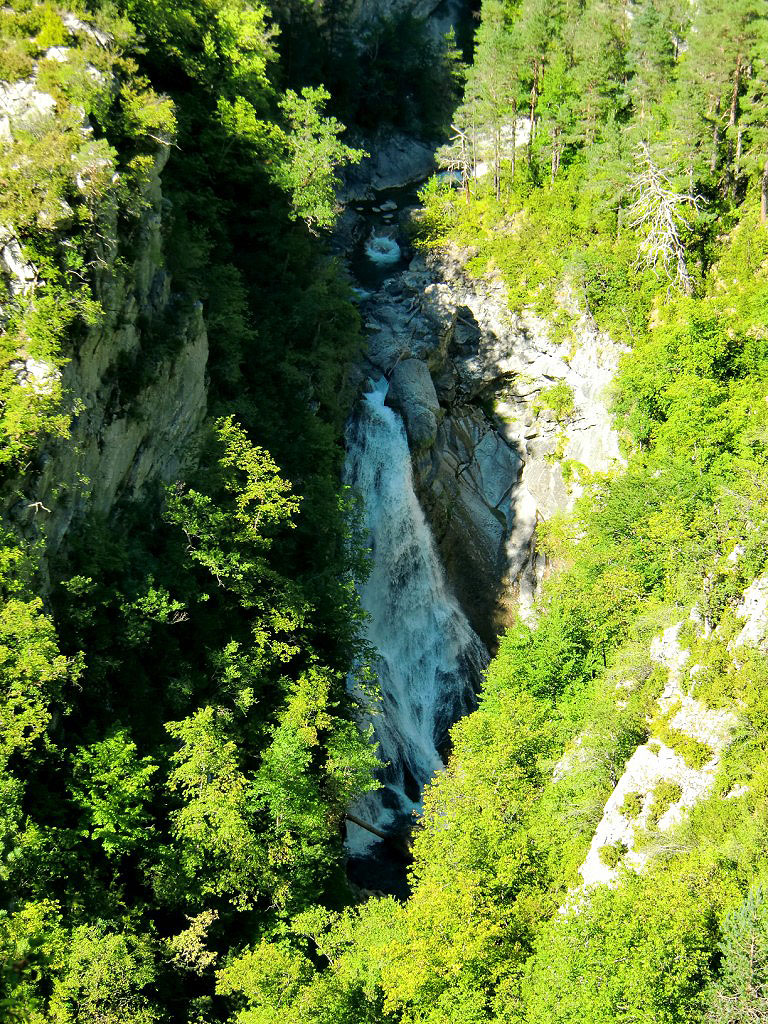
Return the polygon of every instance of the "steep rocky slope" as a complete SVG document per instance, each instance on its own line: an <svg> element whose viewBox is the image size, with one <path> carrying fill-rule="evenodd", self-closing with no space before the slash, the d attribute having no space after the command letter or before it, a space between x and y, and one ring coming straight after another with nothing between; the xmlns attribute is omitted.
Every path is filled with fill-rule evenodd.
<svg viewBox="0 0 768 1024"><path fill-rule="evenodd" d="M142 211L128 238L121 238L116 207L101 211L94 294L104 313L80 340L61 371L21 352L13 367L20 385L44 391L59 374L71 423L69 438L47 444L8 491L8 512L23 531L43 534L50 555L58 549L72 521L87 510L106 515L122 498L134 498L154 483L175 480L182 465L195 457L193 441L206 413L206 370L208 346L201 305L175 293L164 265L162 228L167 209L160 179L171 149L161 144L136 202ZM41 119L57 113L56 99L39 88L36 76L0 87L0 135L12 146L15 133L29 131ZM10 296L32 296L37 286L37 268L24 261L12 225L6 225L0 255L0 269ZM111 173L116 183L119 175L109 152L92 144L92 128L84 117L77 140L93 155L73 168L78 188L86 190L90 175ZM51 227L63 244L78 227L71 211L62 204ZM46 55L60 63L68 61L70 49L61 46ZM70 31L91 34L97 31L70 16ZM98 32L100 45L107 45L109 38Z"/></svg>
<svg viewBox="0 0 768 1024"><path fill-rule="evenodd" d="M392 376L388 401L402 413L412 449L417 489L436 538L448 578L475 629L491 644L515 608L528 612L545 565L534 549L536 523L570 507L580 490L579 474L607 470L622 460L608 407L610 385L622 348L596 330L586 315L579 315L568 338L558 339L551 324L529 311L510 314L503 285L497 279L471 279L465 272L460 251L415 258L407 271L393 277L363 303L369 339L367 359L369 374ZM551 410L549 394L558 384L569 397L566 412Z"/></svg>
<svg viewBox="0 0 768 1024"><path fill-rule="evenodd" d="M48 509L45 530L49 550L56 550L72 520L86 509L107 515L118 500L135 498L154 483L167 483L178 477L180 468L194 458L193 440L206 414L206 370L208 346L201 305L173 292L171 279L164 269L161 243L163 202L160 175L166 155L160 155L145 197L148 205L139 230L134 262L125 268L107 267L101 276L98 293L108 316L97 328L92 329L64 371L64 382L74 414L70 439L51 448L44 456L42 471L27 491L31 501L40 501Z"/></svg>
<svg viewBox="0 0 768 1024"><path fill-rule="evenodd" d="M657 702L657 714L649 723L650 738L634 751L607 802L580 871L584 888L601 884L617 884L622 866L640 872L652 857L656 844L648 841L649 835L666 833L680 822L695 805L712 793L722 756L738 725L738 708L712 707L696 696L696 681L703 668L698 664L691 665L691 651L681 643L682 620L671 625L651 642L650 660L660 666L666 682ZM736 668L740 652L749 647L765 651L768 634L768 579L760 577L747 588L734 614L744 625L727 647ZM565 774L578 759L582 740L578 739L556 768L556 774ZM690 619L705 636L707 627L693 608ZM618 700L637 683L629 678L619 686ZM744 788L726 793L726 799L742 795Z"/></svg>

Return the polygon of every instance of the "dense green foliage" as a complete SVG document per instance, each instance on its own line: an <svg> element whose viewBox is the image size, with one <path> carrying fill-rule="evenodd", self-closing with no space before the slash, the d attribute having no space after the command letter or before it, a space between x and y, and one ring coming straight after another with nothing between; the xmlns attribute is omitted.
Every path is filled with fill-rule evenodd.
<svg viewBox="0 0 768 1024"><path fill-rule="evenodd" d="M292 913L350 900L342 868L342 821L350 801L373 786L374 750L354 721L344 682L350 664L363 658L354 581L366 568L354 536L355 514L340 487L340 433L350 402L345 371L360 349L360 325L345 282L317 234L333 221L338 168L361 155L340 140L344 127L324 111L329 93L311 82L285 88L275 15L266 6L237 1L58 5L17 0L2 11L3 78L45 92L39 111L14 118L0 149L5 254L20 268L4 285L0 444L7 502L19 501L13 476L35 476L39 446L66 437L76 408L61 373L87 338L116 329L109 291L145 243L147 194L170 147L162 184L166 205L163 251L147 254L170 273L175 296L162 323L139 319L140 349L108 370L125 408L153 384L153 372L183 344L176 313L202 303L210 349L209 419L198 439L198 468L164 492L115 510L108 522L92 514L71 528L66 553L40 564L43 546L9 529L2 537L0 826L0 1017L27 1022L141 1022L227 1018L227 1003L215 999L214 965L243 944L271 940Z"/></svg>
<svg viewBox="0 0 768 1024"><path fill-rule="evenodd" d="M450 764L429 788L415 840L411 898L403 904L385 898L337 913L315 912L294 918L279 953L264 946L247 951L220 975L220 991L239 998L239 1020L384 1021L406 1024L685 1022L758 1020L765 1011L763 887L767 866L765 655L754 650L735 660L728 647L738 628L733 605L768 560L768 523L761 498L768 482L766 286L768 235L761 203L765 187L764 102L768 55L768 22L758 3L593 2L556 4L487 0L458 126L489 158L490 172L459 191L432 181L426 188L421 245L463 245L477 274L493 268L505 277L513 308L526 304L547 315L558 338L568 333L574 306L631 348L622 365L614 400L629 465L623 473L591 479L572 520L555 519L540 530L540 544L560 570L548 583L536 626L516 625L502 638L476 712L454 727ZM641 875L621 869L617 885L586 894L572 891L605 802L639 743L665 741L694 769L711 760L711 748L673 726L675 706L661 717L655 710L666 676L649 658L650 640L696 604L703 629L685 628L698 670L695 695L711 707L738 709L740 726L720 765L714 791L671 831L660 823L683 795L679 785L663 778L648 796L630 792L620 812L641 821L649 865ZM516 113L535 117L532 141L513 154L508 127ZM566 421L574 397L556 384L538 403ZM620 840L599 850L604 865L621 868L626 846ZM455 167L473 156L459 140L450 156Z"/></svg>
<svg viewBox="0 0 768 1024"><path fill-rule="evenodd" d="M768 1013L768 662L758 650L732 655L736 600L767 563L768 313L768 28L760 0L563 0L486 0L457 126L487 152L489 176L473 179L470 150L457 155L469 187L427 186L420 244L468 246L471 270L503 274L513 303L546 313L558 338L567 335L575 307L628 346L613 399L628 461L623 473L590 479L573 517L542 526L538 542L555 567L534 625L517 624L501 639L476 711L453 728L450 764L428 789L415 839L411 898L356 901L343 875L342 821L349 802L372 787L373 749L357 728L343 677L365 654L353 581L365 571L349 501L339 489L340 433L350 399L344 368L359 352L360 328L347 286L323 248L339 166L361 155L344 141L340 117L365 130L389 121L438 131L452 108L457 56L404 16L351 39L347 5L237 0L125 0L74 5L80 28L56 4L15 0L0 13L2 79L18 83L33 74L57 106L0 143L4 242L29 270L28 286L3 293L0 453L9 495L45 439L66 437L71 414L60 373L88 333L106 321L104 282L129 266L159 152L172 149L162 188L170 205L163 254L181 303L202 302L210 341L210 416L199 439L198 467L165 493L77 523L60 558L41 564L39 546L9 527L0 538L0 1015L25 1024L267 1024L693 1023L758 1021ZM572 893L607 798L637 746L655 735L696 768L712 753L655 711L664 680L649 656L649 641L696 603L703 629L686 626L699 701L738 711L739 723L711 793L671 832L658 827L682 791L663 780L649 797L628 793L620 813L643 822L649 865L641 876L622 869L623 844L602 847L603 863L621 869L616 887ZM140 394L176 339L171 321L142 330L140 358L115 367L124 401ZM572 391L556 382L538 401L564 424L575 411ZM510 147L508 127L525 113L534 122L530 143Z"/></svg>
<svg viewBox="0 0 768 1024"><path fill-rule="evenodd" d="M766 855L764 655L754 652L735 662L727 647L737 630L733 603L768 560L768 523L760 497L768 483L766 393L768 367L765 91L768 71L768 21L760 4L650 0L629 4L598 2L558 4L485 0L476 56L457 123L463 133L446 156L465 173L461 191L433 182L425 188L421 245L465 247L472 272L503 274L513 309L525 304L548 317L557 339L567 336L575 307L628 346L614 396L629 466L619 475L591 480L571 522L556 518L540 531L540 545L561 570L548 585L536 627L515 626L502 640L477 711L453 729L454 750L448 769L430 788L415 846L412 897L404 908L369 905L336 919L316 941L330 959L322 978L346 1008L361 976L372 1001L382 1001L369 1019L417 1022L685 1022L758 1020L765 1011L761 937ZM628 793L620 812L629 820L642 818L650 864L641 877L624 871L616 888L569 896L605 803L629 755L650 735L672 746L692 769L710 761L712 750L671 726L675 707L662 717L654 713L664 678L648 657L650 639L695 604L707 629L690 639L700 672L695 695L713 707L739 707L740 728L720 767L715 792L672 832L658 832L660 819L682 797L679 785L663 779L649 796ZM535 118L531 141L514 154L508 125L520 113ZM573 397L556 384L537 401L567 419ZM619 867L627 847L616 841L599 849L604 865ZM477 151L490 164L486 177L472 178ZM666 235L657 231L660 215L668 213ZM383 933L392 945L382 958Z"/></svg>

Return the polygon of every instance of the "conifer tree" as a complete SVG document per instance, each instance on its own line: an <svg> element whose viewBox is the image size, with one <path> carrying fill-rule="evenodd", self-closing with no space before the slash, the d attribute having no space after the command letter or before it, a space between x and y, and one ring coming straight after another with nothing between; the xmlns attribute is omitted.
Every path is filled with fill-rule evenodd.
<svg viewBox="0 0 768 1024"><path fill-rule="evenodd" d="M575 110L574 137L580 142L588 145L595 141L603 123L615 115L624 72L625 42L624 6L615 2L605 3L601 0L590 0L573 30L574 87L579 100Z"/></svg>
<svg viewBox="0 0 768 1024"><path fill-rule="evenodd" d="M627 87L627 96L633 107L640 122L645 121L653 105L658 102L673 67L675 55L674 41L666 21L654 0L645 0L636 9L631 23L627 53L627 71L630 76Z"/></svg>
<svg viewBox="0 0 768 1024"><path fill-rule="evenodd" d="M501 164L503 152L503 128L508 124L512 126L512 172L514 177L515 124L517 116L520 91L519 65L512 38L507 28L504 7L500 0L491 0L483 6L483 18L477 34L475 63L469 72L465 97L481 125L491 133L494 193L499 200L501 193Z"/></svg>

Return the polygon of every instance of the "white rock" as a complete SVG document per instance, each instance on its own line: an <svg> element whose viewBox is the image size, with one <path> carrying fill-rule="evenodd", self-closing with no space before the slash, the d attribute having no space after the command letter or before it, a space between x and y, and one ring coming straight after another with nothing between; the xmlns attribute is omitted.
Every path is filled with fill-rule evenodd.
<svg viewBox="0 0 768 1024"><path fill-rule="evenodd" d="M56 101L52 96L37 89L34 80L26 79L14 83L0 82L0 116L7 118L9 134L15 122L25 123L36 118L52 115L56 107Z"/></svg>
<svg viewBox="0 0 768 1024"><path fill-rule="evenodd" d="M658 703L662 714L668 714L671 705L680 704L669 720L670 727L712 747L713 755L701 769L690 768L679 754L653 736L631 756L619 781L607 801L580 872L585 887L601 884L615 884L619 874L618 868L610 868L600 860L600 848L620 842L628 848L622 864L635 870L641 870L648 861L648 852L635 850L635 838L637 831L647 827L653 791L659 782L666 781L678 784L682 795L660 818L656 826L661 833L680 823L686 812L711 791L721 754L729 742L738 719L731 711L710 709L695 699L682 693L680 682L691 652L682 648L679 638L682 621L669 627L651 642L650 658L668 669L668 682ZM643 800L643 810L637 819L629 819L619 812L628 793L639 793Z"/></svg>
<svg viewBox="0 0 768 1024"><path fill-rule="evenodd" d="M82 21L70 12L65 12L61 14L61 19L64 25L74 34L81 33L86 34L95 41L103 48L108 48L112 42L112 36L97 29L92 25Z"/></svg>
<svg viewBox="0 0 768 1024"><path fill-rule="evenodd" d="M766 638L768 634L768 576L756 579L744 593L743 599L735 612L738 617L745 620L745 624L741 632L729 645L729 651L745 645L757 647L762 650L768 650L768 642Z"/></svg>
<svg viewBox="0 0 768 1024"><path fill-rule="evenodd" d="M49 47L45 52L45 59L51 60L60 63L68 62L71 51L70 47L62 46Z"/></svg>
<svg viewBox="0 0 768 1024"><path fill-rule="evenodd" d="M19 241L8 229L0 227L0 267L3 273L9 280L9 287L12 295L26 295L32 288L37 278L37 274L33 266L24 259Z"/></svg>
<svg viewBox="0 0 768 1024"><path fill-rule="evenodd" d="M727 562L732 565L735 565L743 555L746 549L743 545L737 543L727 557Z"/></svg>

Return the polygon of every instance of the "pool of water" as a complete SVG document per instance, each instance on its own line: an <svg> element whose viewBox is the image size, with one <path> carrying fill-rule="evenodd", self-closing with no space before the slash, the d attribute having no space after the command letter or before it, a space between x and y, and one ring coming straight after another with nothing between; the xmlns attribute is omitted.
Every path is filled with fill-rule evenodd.
<svg viewBox="0 0 768 1024"><path fill-rule="evenodd" d="M419 206L418 191L423 183L419 182L400 187L383 190L372 199L356 201L349 205L362 218L364 225L362 236L349 254L348 261L351 274L364 293L377 291L387 279L407 268L413 255L402 230L403 211Z"/></svg>

